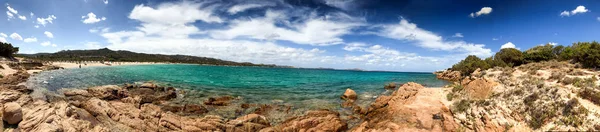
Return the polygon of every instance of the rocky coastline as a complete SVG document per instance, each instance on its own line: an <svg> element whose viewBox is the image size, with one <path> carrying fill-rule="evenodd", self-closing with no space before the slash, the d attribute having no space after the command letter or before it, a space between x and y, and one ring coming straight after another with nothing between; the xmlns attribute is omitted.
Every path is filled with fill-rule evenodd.
<svg viewBox="0 0 600 132"><path fill-rule="evenodd" d="M430 98L432 90L415 83L402 84L399 88L395 83L387 84L384 88L395 91L391 94L379 96L370 106L362 107L356 104L357 96L355 92L340 93L341 99L346 101L342 105L351 113L340 113L339 111L322 109L309 110L300 115L287 118L280 121L274 119L278 114L289 113L291 107L279 104L242 104L234 103L239 98L229 96L213 97L194 103L183 103L174 101L186 91L171 87L164 87L151 82L136 84L110 85L93 87L84 89L63 89L54 94L44 94L43 98L36 97L31 93L35 90L22 85L31 74L22 69L15 73L6 76L0 80L0 105L3 124L0 128L4 131L245 131L357 131L376 131L389 130L396 131L419 130L431 131L446 130L453 130L456 126L446 107L436 99ZM232 116L224 116L208 114L211 110L235 107L236 115ZM389 116L393 113L406 116ZM431 104L427 106L417 106L421 104ZM421 107L431 107L424 111Z"/></svg>

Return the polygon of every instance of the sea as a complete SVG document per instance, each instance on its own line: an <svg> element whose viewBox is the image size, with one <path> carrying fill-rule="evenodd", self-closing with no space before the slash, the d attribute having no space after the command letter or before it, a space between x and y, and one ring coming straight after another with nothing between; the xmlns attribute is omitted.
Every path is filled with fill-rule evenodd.
<svg viewBox="0 0 600 132"><path fill-rule="evenodd" d="M45 71L33 76L26 82L26 86L39 90L51 92L56 92L62 89L75 88L85 88L104 85L121 85L127 83L141 83L149 81L168 87L174 87L180 90L186 91L181 100L192 103L201 103L209 97L228 96L236 97L244 103L266 104L271 103L281 103L293 106L294 109L306 110L311 109L340 109L341 96L348 87L357 92L360 102L365 106L379 96L393 92L384 88L385 84L393 82L399 85L408 82L415 82L431 88L445 86L448 82L436 79L435 75L431 73L404 72L365 71L318 69L281 68L257 67L225 66L194 65L188 64L156 64L154 65L137 65L93 67Z"/></svg>

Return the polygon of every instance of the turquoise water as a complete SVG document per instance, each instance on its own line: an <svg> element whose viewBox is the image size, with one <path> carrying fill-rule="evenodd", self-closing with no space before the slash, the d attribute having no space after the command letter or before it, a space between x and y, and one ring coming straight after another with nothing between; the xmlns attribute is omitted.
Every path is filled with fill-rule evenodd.
<svg viewBox="0 0 600 132"><path fill-rule="evenodd" d="M274 100L281 101L295 105L339 106L339 97L347 88L351 88L357 92L360 98L373 99L382 93L387 91L382 87L387 83L394 82L399 84L412 81L431 87L437 87L445 85L445 81L437 80L432 73L381 72L305 69L252 67L239 67L165 64L166 65L144 65L126 66L94 67L77 69L59 70L43 72L32 77L26 84L31 87L42 88L53 91L63 88L83 88L102 85L142 82L151 80L161 84L175 87L181 89L192 91L196 94L187 95L199 98L226 95L243 98L244 103L259 103L270 102Z"/></svg>

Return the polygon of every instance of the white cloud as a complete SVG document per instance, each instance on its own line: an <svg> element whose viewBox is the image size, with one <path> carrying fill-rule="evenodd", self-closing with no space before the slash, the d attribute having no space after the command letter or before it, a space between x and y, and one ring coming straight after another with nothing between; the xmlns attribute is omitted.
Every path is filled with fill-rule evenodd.
<svg viewBox="0 0 600 132"><path fill-rule="evenodd" d="M569 12L570 11L564 11L560 13L560 16L570 16L583 13L589 12L588 8L587 10L585 6L579 5L581 6L578 6L573 10Z"/></svg>
<svg viewBox="0 0 600 132"><path fill-rule="evenodd" d="M19 14L19 19L23 20L27 20L26 16L20 16Z"/></svg>
<svg viewBox="0 0 600 132"><path fill-rule="evenodd" d="M190 23L199 20L209 23L220 23L225 22L219 17L214 15L213 12L215 8L214 6L207 6L208 2L202 3L193 2L189 1L181 1L183 2L171 3L163 3L154 8L142 4L140 5L136 5L129 15L129 18L132 19L138 20L142 22L149 23L163 24L165 25Z"/></svg>
<svg viewBox="0 0 600 132"><path fill-rule="evenodd" d="M4 38L9 37L6 35L8 34L0 33L0 37L6 37Z"/></svg>
<svg viewBox="0 0 600 132"><path fill-rule="evenodd" d="M7 5L7 7L8 11L9 11L15 14L18 14L18 11L13 8L11 8L11 7Z"/></svg>
<svg viewBox="0 0 600 132"><path fill-rule="evenodd" d="M253 4L243 4L235 5L229 8L227 11L230 14L236 14L240 12L243 12L249 9L265 7L270 6L275 6L275 4L271 3L256 4L252 3Z"/></svg>
<svg viewBox="0 0 600 132"><path fill-rule="evenodd" d="M104 5L105 4L108 4L109 1L107 0L103 0Z"/></svg>
<svg viewBox="0 0 600 132"><path fill-rule="evenodd" d="M481 15L486 15L491 13L492 12L492 8L490 7L482 7L480 11L473 13L472 12L469 16L473 18L476 17L480 16Z"/></svg>
<svg viewBox="0 0 600 132"><path fill-rule="evenodd" d="M101 44L97 42L87 42L83 45L87 48L85 49L99 49L103 47L99 45Z"/></svg>
<svg viewBox="0 0 600 132"><path fill-rule="evenodd" d="M54 37L52 33L48 31L45 31L44 34L49 38L53 38Z"/></svg>
<svg viewBox="0 0 600 132"><path fill-rule="evenodd" d="M53 15L50 15L46 18L37 18L37 24L44 26L46 26L47 22L48 23L52 24L53 23L53 19L54 20L57 18Z"/></svg>
<svg viewBox="0 0 600 132"><path fill-rule="evenodd" d="M57 45L52 43L48 41L47 41L40 43L40 45L45 47L49 46L53 47L57 47Z"/></svg>
<svg viewBox="0 0 600 132"><path fill-rule="evenodd" d="M44 41L46 42L42 42L40 45L44 46L48 46L52 44L48 41Z"/></svg>
<svg viewBox="0 0 600 132"><path fill-rule="evenodd" d="M500 49L509 48L516 48L516 47L512 42L508 42L504 44L503 44Z"/></svg>
<svg viewBox="0 0 600 132"><path fill-rule="evenodd" d="M558 45L558 43L554 42L549 42L547 43L554 46Z"/></svg>
<svg viewBox="0 0 600 132"><path fill-rule="evenodd" d="M25 37L24 42L29 43L33 42L37 42L37 38L33 37L29 37L31 38L26 38Z"/></svg>
<svg viewBox="0 0 600 132"><path fill-rule="evenodd" d="M600 21L600 17L597 17L597 20Z"/></svg>
<svg viewBox="0 0 600 132"><path fill-rule="evenodd" d="M82 22L86 24L91 24L96 23L107 19L105 17L97 18L95 14L92 12L91 12L86 15L88 16L82 16L82 20L83 18Z"/></svg>
<svg viewBox="0 0 600 132"><path fill-rule="evenodd" d="M493 40L495 41L500 39L496 38L492 38L492 40Z"/></svg>
<svg viewBox="0 0 600 132"><path fill-rule="evenodd" d="M10 36L10 38L14 39L15 40L23 40L23 39L20 35L16 33L12 33Z"/></svg>
<svg viewBox="0 0 600 132"><path fill-rule="evenodd" d="M7 13L8 20L15 18L14 17L14 16L11 12L7 11L6 13Z"/></svg>
<svg viewBox="0 0 600 132"><path fill-rule="evenodd" d="M39 25L34 25L35 28L39 28Z"/></svg>
<svg viewBox="0 0 600 132"><path fill-rule="evenodd" d="M303 20L303 21L295 23L289 19L286 12L267 10L264 17L260 18L244 19L237 19L232 21L228 29L210 31L209 33L211 37L219 39L232 39L244 37L261 40L267 40L271 39L291 41L300 44L319 45L319 46L340 44L344 42L341 36L351 33L351 30L362 25L362 20L347 15L342 13L334 13L319 17L313 14ZM286 25L292 29L290 29L277 25Z"/></svg>
<svg viewBox="0 0 600 132"><path fill-rule="evenodd" d="M439 50L455 52L459 52L472 55L476 55L481 57L490 56L491 54L491 50L483 47L486 45L481 44L477 44L469 43L462 41L446 41L440 36L434 33L420 28L415 24L410 22L406 19L402 18L399 24L382 25L378 27L381 29L374 34L384 37L411 42L413 42L418 46L429 49L435 50Z"/></svg>
<svg viewBox="0 0 600 132"><path fill-rule="evenodd" d="M7 42L6 38L2 37L0 37L0 42Z"/></svg>
<svg viewBox="0 0 600 132"><path fill-rule="evenodd" d="M347 10L354 9L356 6L355 1L357 0L323 0L323 3L330 6L340 8L338 9Z"/></svg>
<svg viewBox="0 0 600 132"><path fill-rule="evenodd" d="M464 36L463 37L462 33L456 33L451 37L456 37L463 38Z"/></svg>

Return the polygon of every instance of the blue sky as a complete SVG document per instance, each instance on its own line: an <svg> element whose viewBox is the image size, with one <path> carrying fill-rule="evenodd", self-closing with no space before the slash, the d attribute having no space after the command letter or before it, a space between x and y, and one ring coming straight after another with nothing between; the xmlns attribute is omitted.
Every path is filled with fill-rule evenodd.
<svg viewBox="0 0 600 132"><path fill-rule="evenodd" d="M0 16L0 41L7 41L21 48L21 53L53 52L72 49L95 49L107 47L114 50L127 50L146 53L179 54L209 57L244 62L287 65L303 67L357 68L369 70L408 71L433 71L447 68L471 54L484 58L492 55L503 47L515 47L523 50L538 45L548 43L566 45L579 41L593 41L600 37L600 10L594 7L600 7L600 1L579 0L563 1L545 1L541 0L523 1L482 1L418 0L396 1L372 0L175 0L166 1L146 0L0 0L4 7Z"/></svg>

